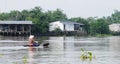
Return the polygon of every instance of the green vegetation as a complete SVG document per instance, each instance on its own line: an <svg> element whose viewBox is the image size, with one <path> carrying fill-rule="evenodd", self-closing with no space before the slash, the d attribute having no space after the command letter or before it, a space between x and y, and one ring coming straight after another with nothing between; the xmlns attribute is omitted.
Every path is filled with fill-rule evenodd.
<svg viewBox="0 0 120 64"><path fill-rule="evenodd" d="M97 34L94 36L99 37L105 37L112 36L112 34Z"/></svg>
<svg viewBox="0 0 120 64"><path fill-rule="evenodd" d="M97 19L96 21L90 23L90 31L91 29L90 33L91 35L100 34L109 34L109 29L108 24L104 21L106 20L101 19Z"/></svg>
<svg viewBox="0 0 120 64"><path fill-rule="evenodd" d="M23 64L28 64L28 61L26 56L23 56Z"/></svg>
<svg viewBox="0 0 120 64"><path fill-rule="evenodd" d="M22 64L28 64L28 61L26 56L23 56L22 60ZM18 62L13 62L13 64L18 64Z"/></svg>
<svg viewBox="0 0 120 64"><path fill-rule="evenodd" d="M92 58L95 58L95 55L94 57L92 52L87 52L83 50L85 49L81 48L82 54L80 57L81 60L83 61L87 60L92 61Z"/></svg>
<svg viewBox="0 0 120 64"><path fill-rule="evenodd" d="M45 11L40 7L36 7L34 8L33 8L29 10L24 10L20 11L14 10L8 13L0 13L0 20L4 21L5 20L28 20L33 21L34 24L32 28L32 34L45 34L49 32L48 30L49 28L49 23L52 22L59 20L67 20L79 22L84 24L84 28L88 34L92 35L101 34L110 34L111 32L109 30L108 25L114 23L120 23L120 11L116 10L115 9L114 13L111 14L111 16L99 18L95 17L91 17L84 19L86 18L77 17L68 19L66 14L65 14L61 11L63 10L57 9L54 11Z"/></svg>
<svg viewBox="0 0 120 64"><path fill-rule="evenodd" d="M13 64L19 64L17 62L13 62Z"/></svg>
<svg viewBox="0 0 120 64"><path fill-rule="evenodd" d="M5 54L0 53L0 57L1 57Z"/></svg>
<svg viewBox="0 0 120 64"><path fill-rule="evenodd" d="M50 33L53 33L55 35L59 35L57 36L62 35L62 30L59 28L55 28L55 30Z"/></svg>

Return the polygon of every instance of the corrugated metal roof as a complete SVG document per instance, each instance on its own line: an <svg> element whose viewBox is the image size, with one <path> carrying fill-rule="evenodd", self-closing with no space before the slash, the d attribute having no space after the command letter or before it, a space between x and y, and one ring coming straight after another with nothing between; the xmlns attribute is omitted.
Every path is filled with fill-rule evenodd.
<svg viewBox="0 0 120 64"><path fill-rule="evenodd" d="M59 22L65 24L75 24L84 25L84 24L72 21L62 20L64 21L54 21L57 22ZM54 22L49 23L51 24L54 23Z"/></svg>
<svg viewBox="0 0 120 64"><path fill-rule="evenodd" d="M76 22L68 21L60 21L61 23L66 24L78 24L82 25L84 24Z"/></svg>
<svg viewBox="0 0 120 64"><path fill-rule="evenodd" d="M0 21L0 24L33 24L32 21Z"/></svg>
<svg viewBox="0 0 120 64"><path fill-rule="evenodd" d="M84 25L84 24L72 21L60 21L61 23L66 24L75 24Z"/></svg>

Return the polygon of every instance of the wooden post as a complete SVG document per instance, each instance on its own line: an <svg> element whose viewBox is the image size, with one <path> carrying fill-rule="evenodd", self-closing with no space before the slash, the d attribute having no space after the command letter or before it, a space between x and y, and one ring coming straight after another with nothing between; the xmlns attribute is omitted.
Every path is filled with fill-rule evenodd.
<svg viewBox="0 0 120 64"><path fill-rule="evenodd" d="M21 25L22 31L23 33L24 31L24 25Z"/></svg>
<svg viewBox="0 0 120 64"><path fill-rule="evenodd" d="M17 25L15 25L15 32L17 32Z"/></svg>
<svg viewBox="0 0 120 64"><path fill-rule="evenodd" d="M17 36L17 25L15 25L15 33Z"/></svg>
<svg viewBox="0 0 120 64"><path fill-rule="evenodd" d="M29 36L31 33L31 25L29 25L29 34L30 32Z"/></svg>
<svg viewBox="0 0 120 64"><path fill-rule="evenodd" d="M3 30L3 25L1 25L1 33Z"/></svg>
<svg viewBox="0 0 120 64"><path fill-rule="evenodd" d="M8 23L8 28L7 35L9 35L10 36L9 32L10 34L10 25Z"/></svg>

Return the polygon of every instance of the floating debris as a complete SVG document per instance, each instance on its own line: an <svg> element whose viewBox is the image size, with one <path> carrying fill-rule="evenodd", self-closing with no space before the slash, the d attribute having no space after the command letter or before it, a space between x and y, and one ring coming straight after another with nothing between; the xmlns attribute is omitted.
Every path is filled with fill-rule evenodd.
<svg viewBox="0 0 120 64"><path fill-rule="evenodd" d="M23 56L23 64L27 64L28 63L27 58L26 56Z"/></svg>
<svg viewBox="0 0 120 64"><path fill-rule="evenodd" d="M92 61L93 58L95 58L95 56L93 56L92 52L87 52L83 50L85 49L81 48L82 54L80 57L82 61L83 61L87 60Z"/></svg>
<svg viewBox="0 0 120 64"><path fill-rule="evenodd" d="M0 57L1 57L5 54L0 53Z"/></svg>

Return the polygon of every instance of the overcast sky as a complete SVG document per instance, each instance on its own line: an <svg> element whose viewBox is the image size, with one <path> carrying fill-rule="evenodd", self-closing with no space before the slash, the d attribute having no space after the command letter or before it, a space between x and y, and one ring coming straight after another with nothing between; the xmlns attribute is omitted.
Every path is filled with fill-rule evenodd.
<svg viewBox="0 0 120 64"><path fill-rule="evenodd" d="M29 10L32 8L34 8L36 6L40 6L44 11L51 10L56 10L58 8L62 10L63 10L63 11L69 18L74 17L81 17L85 18L89 17L93 17L98 16L96 17L110 16L114 11L115 10L119 10L120 12L120 0L0 0L0 12L8 12L12 10L18 10L20 11L24 9Z"/></svg>

